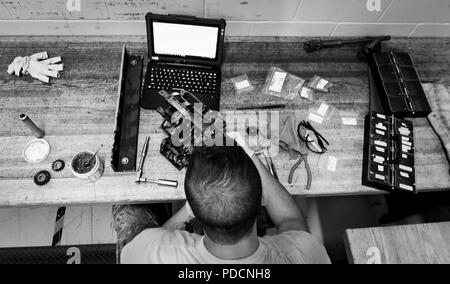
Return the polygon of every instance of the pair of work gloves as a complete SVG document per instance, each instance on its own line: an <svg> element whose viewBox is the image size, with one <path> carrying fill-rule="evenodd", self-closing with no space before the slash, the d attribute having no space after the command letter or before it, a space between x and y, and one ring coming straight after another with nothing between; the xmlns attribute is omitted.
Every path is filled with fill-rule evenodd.
<svg viewBox="0 0 450 284"><path fill-rule="evenodd" d="M55 78L59 78L59 72L63 70L63 66L61 57L48 58L48 52L40 52L42 53L37 53L30 56L22 57L16 57L12 63L8 67L7 72L11 75L15 74L17 76L26 75L30 75L34 78L46 83L49 83L50 77Z"/></svg>

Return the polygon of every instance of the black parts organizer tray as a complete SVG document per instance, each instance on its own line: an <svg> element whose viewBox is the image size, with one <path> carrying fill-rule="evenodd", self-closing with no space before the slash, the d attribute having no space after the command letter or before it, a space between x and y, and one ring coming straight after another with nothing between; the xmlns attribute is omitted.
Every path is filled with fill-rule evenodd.
<svg viewBox="0 0 450 284"><path fill-rule="evenodd" d="M363 164L363 171L362 184L368 186L381 190L392 191L404 191L416 193L415 178L414 153L414 147L413 124L411 121L396 118L392 115L387 115L375 112L370 112L365 119L364 151Z"/></svg>
<svg viewBox="0 0 450 284"><path fill-rule="evenodd" d="M427 100L419 77L415 66L411 57L408 53L396 52L381 52L379 53L371 53L368 58L370 67L386 112L390 114L394 114L397 117L426 117L431 111L429 104Z"/></svg>
<svg viewBox="0 0 450 284"><path fill-rule="evenodd" d="M136 170L136 164L139 126L141 86L143 65L143 56L130 55L124 45L122 52L122 59L120 71L118 99L116 109L114 139L111 156L111 166L114 172L127 172Z"/></svg>

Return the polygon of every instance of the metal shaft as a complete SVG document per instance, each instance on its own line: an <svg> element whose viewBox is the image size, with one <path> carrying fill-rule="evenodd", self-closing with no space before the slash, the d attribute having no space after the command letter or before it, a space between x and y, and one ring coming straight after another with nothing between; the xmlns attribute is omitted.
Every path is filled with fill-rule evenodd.
<svg viewBox="0 0 450 284"><path fill-rule="evenodd" d="M148 135L145 139L145 140L141 153L140 161L138 166L136 182L141 182L142 172L143 174L143 168L146 156L147 155L150 138Z"/></svg>
<svg viewBox="0 0 450 284"><path fill-rule="evenodd" d="M21 114L19 117L22 122L31 130L34 136L38 138L42 138L45 136L45 132L43 130L36 126L34 122L25 114Z"/></svg>
<svg viewBox="0 0 450 284"><path fill-rule="evenodd" d="M140 181L140 183L149 183L156 184L162 186L172 187L177 188L178 186L178 181L173 180L159 179L157 180L153 179L141 178Z"/></svg>

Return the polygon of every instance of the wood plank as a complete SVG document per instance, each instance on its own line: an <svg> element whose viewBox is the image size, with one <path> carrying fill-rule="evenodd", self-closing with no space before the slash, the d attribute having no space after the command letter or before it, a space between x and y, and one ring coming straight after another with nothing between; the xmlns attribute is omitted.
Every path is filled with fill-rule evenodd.
<svg viewBox="0 0 450 284"><path fill-rule="evenodd" d="M58 207L53 206L49 207L6 208L0 208L0 247L22 247L45 246L51 246L55 223L55 220ZM67 206L66 211L61 245L98 244L107 244L116 242L116 234L111 225L112 217L112 205L88 205L86 206Z"/></svg>
<svg viewBox="0 0 450 284"><path fill-rule="evenodd" d="M28 78L19 78L0 72L0 147L3 151L0 157L0 206L12 206L151 202L184 199L183 186L175 190L148 185L134 185L134 174L114 174L109 166L118 84L121 46L126 43L133 53L146 54L146 39L142 37L31 37L2 37L0 41L0 70L5 70L15 55L26 55L47 49L51 56L62 55L66 69L60 78L47 85ZM369 98L368 94L367 65L356 57L358 47L347 47L327 50L313 54L307 54L302 50L302 38L227 38L226 49L227 56L223 69L221 108L226 111L249 105L287 103L287 108L280 113L280 122L293 113L300 119L305 119L312 103L307 101L288 102L276 97L262 94L262 89L268 69L274 65L307 79L316 74L324 76L335 84L328 94L317 94L317 99L323 99L335 107L338 112L349 112L357 115L358 127L341 126L339 115L317 129L331 142L328 153L323 156L311 154L309 158L313 173L313 183L311 191L304 190L306 176L303 168L297 170L293 186L286 184L288 172L295 161L289 161L287 153L281 152L273 158L281 180L292 194L307 196L324 196L366 194L380 194L384 192L361 186L361 175L363 140L363 119L368 110ZM422 191L447 190L450 184L449 167L438 140L425 119L415 119L417 187ZM34 185L31 178L38 170L49 169L53 160L62 159L68 164L74 153L83 150L96 150L101 143L105 146L99 153L106 165L104 177L94 185L74 178L68 166L60 173L52 172L53 180L46 186L41 188ZM450 43L450 39L432 40L419 39L414 40L396 39L389 43L390 47L409 49L420 64L419 72L425 76L436 76L450 85L450 76L444 75L450 68L450 52L444 47ZM141 110L139 148L148 134L152 137L145 172L148 177L177 179L182 186L185 173L178 172L157 152L163 135L159 127L163 119L155 111ZM26 113L40 126L44 128L52 148L51 154L47 161L37 165L28 165L21 156L22 148L31 138L29 132L17 117L22 113ZM228 78L244 73L248 75L257 88L253 93L236 96ZM326 170L329 154L338 159L337 172L331 172ZM237 112L238 117L246 116L246 112Z"/></svg>
<svg viewBox="0 0 450 284"><path fill-rule="evenodd" d="M450 263L450 222L436 223L387 227L383 227L360 229L354 229L346 230L346 241L349 261L356 264L380 264L446 264Z"/></svg>

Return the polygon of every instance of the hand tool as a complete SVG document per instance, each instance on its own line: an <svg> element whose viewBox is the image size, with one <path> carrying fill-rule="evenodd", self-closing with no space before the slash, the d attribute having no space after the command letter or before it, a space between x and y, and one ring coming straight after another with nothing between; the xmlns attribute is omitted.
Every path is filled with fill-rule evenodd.
<svg viewBox="0 0 450 284"><path fill-rule="evenodd" d="M101 148L104 146L102 145L101 145L94 154L92 158L91 156L91 158L85 165L85 167L88 167L93 162Z"/></svg>
<svg viewBox="0 0 450 284"><path fill-rule="evenodd" d="M361 44L365 43L369 46L365 49L373 49L378 44L382 41L388 41L392 38L389 36L384 36L380 37L369 37L353 39L343 40L311 40L304 43L304 50L309 53L320 50L324 48L336 47L340 47L344 45L355 44Z"/></svg>
<svg viewBox="0 0 450 284"><path fill-rule="evenodd" d="M143 166L147 155L150 138L151 137L147 136L144 143L141 153L141 156L137 172L137 174L135 182L139 184L144 183L151 183L156 184L162 186L174 187L178 187L178 181L162 179L152 179L144 178L142 177L143 173Z"/></svg>

